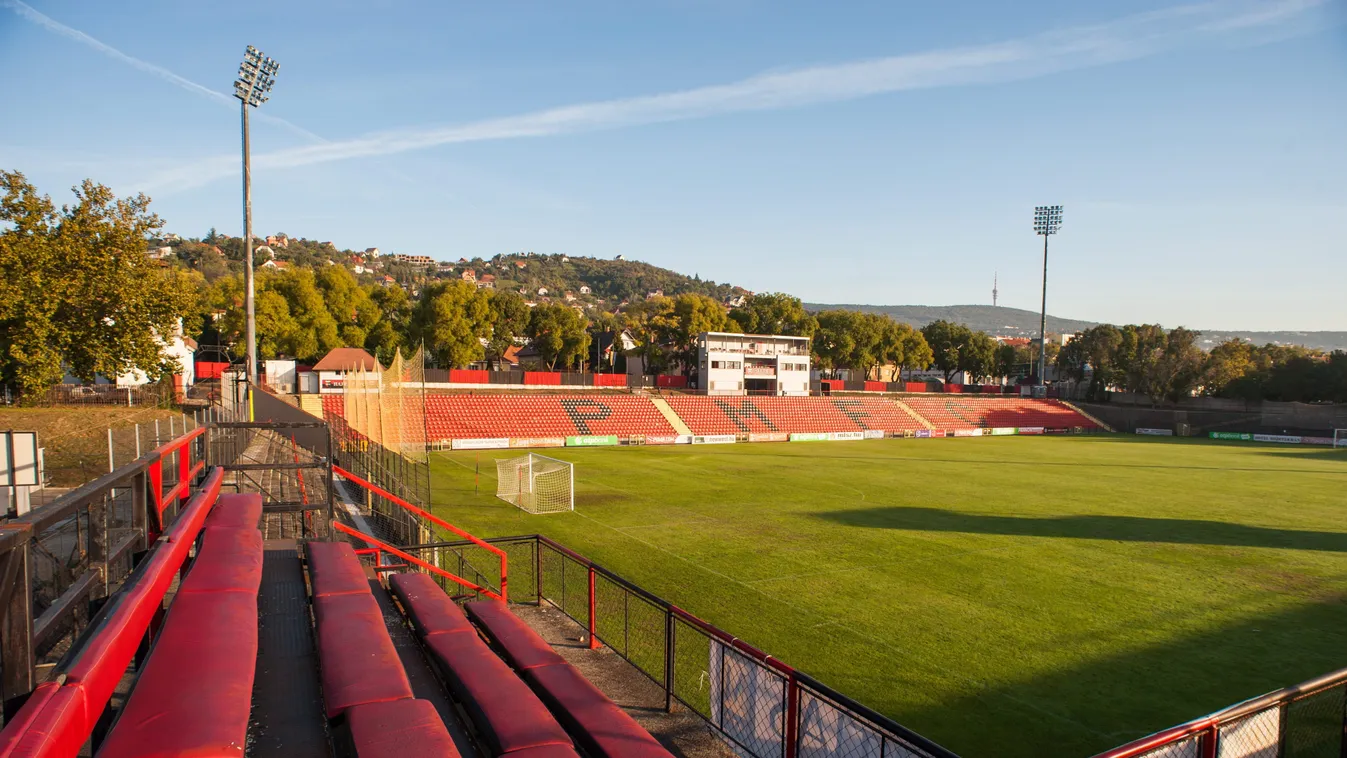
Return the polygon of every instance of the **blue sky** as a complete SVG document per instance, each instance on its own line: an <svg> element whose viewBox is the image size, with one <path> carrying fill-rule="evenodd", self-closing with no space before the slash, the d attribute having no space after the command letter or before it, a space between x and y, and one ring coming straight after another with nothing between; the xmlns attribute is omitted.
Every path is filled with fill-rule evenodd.
<svg viewBox="0 0 1347 758"><path fill-rule="evenodd" d="M20 170L59 200L82 177L149 194L172 232L240 234L238 107L228 94L245 44L255 45L282 63L272 100L254 114L254 228L446 259L524 250L639 259L761 291L783 290L817 302L956 304L989 302L993 271L999 271L1002 304L1037 309L1042 245L1030 226L1034 204L1064 204L1065 226L1052 243L1048 310L1063 317L1229 329L1347 329L1347 13L1341 0L1218 0L1186 4L1135 1L765 2L753 0L449 3L346 2L214 3L133 0L111 3L0 0L0 102L0 166Z"/></svg>

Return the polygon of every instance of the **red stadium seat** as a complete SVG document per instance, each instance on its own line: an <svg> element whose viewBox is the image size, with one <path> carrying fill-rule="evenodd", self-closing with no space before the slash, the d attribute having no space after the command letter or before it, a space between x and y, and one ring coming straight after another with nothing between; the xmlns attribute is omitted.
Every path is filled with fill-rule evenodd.
<svg viewBox="0 0 1347 758"><path fill-rule="evenodd" d="M248 727L258 643L256 590L251 593L234 591L181 593L175 598L163 628L123 710L97 755L101 758L145 758L151 756L243 756Z"/></svg>
<svg viewBox="0 0 1347 758"><path fill-rule="evenodd" d="M460 754L435 708L429 701L416 699L381 702L352 706L346 711L346 718L356 755L360 758L459 758Z"/></svg>
<svg viewBox="0 0 1347 758"><path fill-rule="evenodd" d="M256 529L259 525L262 513L262 496L258 493L238 493L234 494L222 494L206 520L205 527L223 527Z"/></svg>
<svg viewBox="0 0 1347 758"><path fill-rule="evenodd" d="M413 697L410 684L387 630L381 610L367 588L363 594L351 593L314 597L316 631L325 711L329 718L336 718L351 706Z"/></svg>
<svg viewBox="0 0 1347 758"><path fill-rule="evenodd" d="M471 717L483 739L490 745L493 755L502 755L517 750L545 745L571 746L570 738L524 682L477 637L451 632L428 635L424 639L427 651L443 670L448 686Z"/></svg>
<svg viewBox="0 0 1347 758"><path fill-rule="evenodd" d="M579 754L571 747L567 745L547 745L515 751L508 754L508 758L579 758Z"/></svg>
<svg viewBox="0 0 1347 758"><path fill-rule="evenodd" d="M573 736L587 754L596 758L670 758L670 754L643 728L573 667L565 663L557 665L542 666L529 669L522 674L538 695Z"/></svg>
<svg viewBox="0 0 1347 758"><path fill-rule="evenodd" d="M401 603L419 634L424 635L455 632L477 632L460 607L458 607L429 575L422 573L400 573L389 576L390 587Z"/></svg>
<svg viewBox="0 0 1347 758"><path fill-rule="evenodd" d="M500 601L484 600L466 604L464 608L468 615L514 668L521 671L537 666L552 665L565 662L541 637L516 616Z"/></svg>
<svg viewBox="0 0 1347 758"><path fill-rule="evenodd" d="M208 528L204 530L202 545L187 577L182 583L179 593L230 591L244 592L256 596L262 579L263 539L257 528L210 527L208 522Z"/></svg>
<svg viewBox="0 0 1347 758"><path fill-rule="evenodd" d="M309 542L306 547L312 591L314 598L330 595L353 594L368 594L370 590L369 581L359 560L350 544L345 542Z"/></svg>

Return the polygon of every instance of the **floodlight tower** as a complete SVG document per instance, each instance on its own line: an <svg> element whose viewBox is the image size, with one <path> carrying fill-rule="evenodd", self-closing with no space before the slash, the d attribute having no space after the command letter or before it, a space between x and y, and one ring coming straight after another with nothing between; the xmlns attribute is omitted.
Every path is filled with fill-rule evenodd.
<svg viewBox="0 0 1347 758"><path fill-rule="evenodd" d="M1048 240L1049 236L1058 232L1062 222L1063 206L1036 206L1034 216L1034 231L1044 237L1042 305L1040 327L1040 350L1038 370L1038 379L1040 384L1045 384L1046 356L1046 294L1048 250Z"/></svg>
<svg viewBox="0 0 1347 758"><path fill-rule="evenodd" d="M245 259L245 291L247 370L250 384L256 384L258 377L254 291L253 242L251 210L249 108L258 106L268 100L268 94L275 82L274 76L278 69L278 63L273 59L265 56L253 46L249 45L239 69L238 77L234 84L235 96L241 101L242 123L242 147Z"/></svg>

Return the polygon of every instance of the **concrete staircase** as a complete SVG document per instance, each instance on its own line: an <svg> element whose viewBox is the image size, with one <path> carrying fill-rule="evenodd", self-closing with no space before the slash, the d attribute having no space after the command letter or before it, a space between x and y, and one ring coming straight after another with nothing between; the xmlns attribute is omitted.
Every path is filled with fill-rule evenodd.
<svg viewBox="0 0 1347 758"><path fill-rule="evenodd" d="M1058 400L1065 406L1080 414L1094 423L1104 430L1110 432L1116 432L1116 430L1096 417L1079 407L1073 403L1063 400Z"/></svg>
<svg viewBox="0 0 1347 758"><path fill-rule="evenodd" d="M692 435L692 432L686 424L673 410L669 405L667 401L659 397L651 397L650 400L659 411L676 431L681 435Z"/></svg>
<svg viewBox="0 0 1347 758"><path fill-rule="evenodd" d="M930 422L905 403L895 397L890 399L909 415L926 429L931 430L935 428Z"/></svg>

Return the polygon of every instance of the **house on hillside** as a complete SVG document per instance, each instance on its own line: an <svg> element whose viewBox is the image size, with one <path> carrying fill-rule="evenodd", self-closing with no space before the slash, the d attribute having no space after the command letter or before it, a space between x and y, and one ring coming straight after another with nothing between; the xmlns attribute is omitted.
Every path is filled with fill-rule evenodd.
<svg viewBox="0 0 1347 758"><path fill-rule="evenodd" d="M353 272L357 275L365 274L368 270L362 265L357 264L352 268Z"/></svg>
<svg viewBox="0 0 1347 758"><path fill-rule="evenodd" d="M477 280L477 288L486 289L494 289L496 278L493 274L485 274Z"/></svg>
<svg viewBox="0 0 1347 758"><path fill-rule="evenodd" d="M382 367L375 358L361 348L344 347L334 349L313 365L312 371L318 375L318 393L334 394L342 392L346 376L353 371L381 371Z"/></svg>
<svg viewBox="0 0 1347 758"><path fill-rule="evenodd" d="M544 287L539 287L536 292L540 296L546 296L549 292L548 288Z"/></svg>
<svg viewBox="0 0 1347 758"><path fill-rule="evenodd" d="M567 291L563 293L563 295L566 302L573 302L576 300L576 296L571 291Z"/></svg>
<svg viewBox="0 0 1347 758"><path fill-rule="evenodd" d="M174 255L174 248L167 246L148 249L146 255L152 260L163 260Z"/></svg>
<svg viewBox="0 0 1347 758"><path fill-rule="evenodd" d="M284 235L272 235L265 238L265 245L273 247L278 247L283 249L288 248L288 238Z"/></svg>
<svg viewBox="0 0 1347 758"><path fill-rule="evenodd" d="M579 293L582 295L590 295L592 291L590 287L586 285L582 285L579 289Z"/></svg>
<svg viewBox="0 0 1347 758"><path fill-rule="evenodd" d="M386 275L382 277L382 286L387 287L395 286L396 282L392 276Z"/></svg>
<svg viewBox="0 0 1347 758"><path fill-rule="evenodd" d="M381 251L376 247L367 248L364 252L364 255L376 258L382 255Z"/></svg>
<svg viewBox="0 0 1347 758"><path fill-rule="evenodd" d="M289 266L288 262L271 259L263 263L261 267L280 271L287 269Z"/></svg>
<svg viewBox="0 0 1347 758"><path fill-rule="evenodd" d="M171 379L176 393L180 393L195 383L195 354L198 348L197 342L183 333L182 319L178 319L168 340L156 335L162 355L177 364L177 370L173 372ZM136 387L148 384L150 380L144 372L138 369L133 369L123 374L119 375L113 379L101 374L94 376L94 385L115 385L119 387ZM83 384L82 380L67 373L62 380L62 384Z"/></svg>
<svg viewBox="0 0 1347 758"><path fill-rule="evenodd" d="M664 293L662 289L654 289L656 290L651 290L646 293L646 298L648 299L660 297L664 297Z"/></svg>
<svg viewBox="0 0 1347 758"><path fill-rule="evenodd" d="M516 268L523 270L526 266L526 261L515 261L514 263Z"/></svg>
<svg viewBox="0 0 1347 758"><path fill-rule="evenodd" d="M747 297L741 294L739 295L734 295L728 298L725 303L728 307L735 308L744 307L747 302Z"/></svg>
<svg viewBox="0 0 1347 758"><path fill-rule="evenodd" d="M476 272L472 269L467 269L462 272L461 277L463 281L476 284L477 280Z"/></svg>

